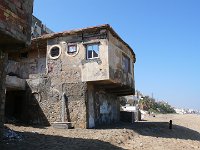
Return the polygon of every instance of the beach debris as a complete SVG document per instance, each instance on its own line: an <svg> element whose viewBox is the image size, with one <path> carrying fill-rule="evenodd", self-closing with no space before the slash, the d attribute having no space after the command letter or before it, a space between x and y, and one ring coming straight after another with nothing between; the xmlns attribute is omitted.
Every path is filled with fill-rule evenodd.
<svg viewBox="0 0 200 150"><path fill-rule="evenodd" d="M3 134L4 140L16 140L20 141L24 138L21 137L23 136L21 135L18 133L17 133L14 131L10 129L6 128L6 130L5 128Z"/></svg>
<svg viewBox="0 0 200 150"><path fill-rule="evenodd" d="M140 144L140 147L144 146L143 145L142 141Z"/></svg>

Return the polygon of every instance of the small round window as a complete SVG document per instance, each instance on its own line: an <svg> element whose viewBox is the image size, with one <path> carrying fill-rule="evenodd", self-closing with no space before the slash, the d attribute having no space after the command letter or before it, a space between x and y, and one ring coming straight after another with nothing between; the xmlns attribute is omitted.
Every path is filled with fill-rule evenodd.
<svg viewBox="0 0 200 150"><path fill-rule="evenodd" d="M52 47L51 47L49 52L50 58L55 59L57 59L61 54L61 50L60 46L56 45Z"/></svg>

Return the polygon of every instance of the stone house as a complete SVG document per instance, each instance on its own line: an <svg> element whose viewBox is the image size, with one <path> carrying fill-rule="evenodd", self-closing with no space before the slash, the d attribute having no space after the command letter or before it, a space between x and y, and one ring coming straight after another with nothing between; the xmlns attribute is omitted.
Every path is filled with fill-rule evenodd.
<svg viewBox="0 0 200 150"><path fill-rule="evenodd" d="M0 0L0 131L2 130L4 120L5 102L5 88L6 74L5 69L7 62L7 52L12 50L16 51L18 49L30 44L31 40L31 24L33 8L33 0ZM2 134L0 133L0 137Z"/></svg>
<svg viewBox="0 0 200 150"><path fill-rule="evenodd" d="M93 128L102 125L118 122L120 118L120 107L119 96L131 95L135 93L134 73L134 64L136 60L134 52L128 44L124 42L116 32L108 24L104 25L56 33L46 34L32 40L31 46L18 52L15 51L9 52L8 57L6 87L7 85L6 106L5 112L7 117L13 116L18 119L30 123L44 125L49 125L55 122L71 122L75 128Z"/></svg>

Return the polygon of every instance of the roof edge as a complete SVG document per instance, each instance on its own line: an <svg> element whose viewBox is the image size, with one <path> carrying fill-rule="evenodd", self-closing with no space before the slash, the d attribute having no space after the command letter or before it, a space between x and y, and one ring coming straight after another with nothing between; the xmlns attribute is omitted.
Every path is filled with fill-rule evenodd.
<svg viewBox="0 0 200 150"><path fill-rule="evenodd" d="M39 39L44 40L51 39L62 36L69 35L77 33L82 32L89 30L102 29L108 29L112 35L123 43L132 53L136 61L134 50L133 52L133 49L121 38L109 24L103 24L101 25L88 27L86 28L74 29L61 32L46 34L36 38L32 39L33 43L35 41L41 40Z"/></svg>

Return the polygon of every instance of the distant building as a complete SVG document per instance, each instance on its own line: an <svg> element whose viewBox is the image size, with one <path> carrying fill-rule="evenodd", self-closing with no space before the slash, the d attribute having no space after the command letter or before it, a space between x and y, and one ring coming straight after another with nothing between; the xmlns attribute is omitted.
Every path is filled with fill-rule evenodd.
<svg viewBox="0 0 200 150"><path fill-rule="evenodd" d="M35 38L42 36L42 35L47 34L53 33L53 31L47 27L47 26L43 24L41 20L40 20L34 16L32 16L32 20L31 35L32 39Z"/></svg>

